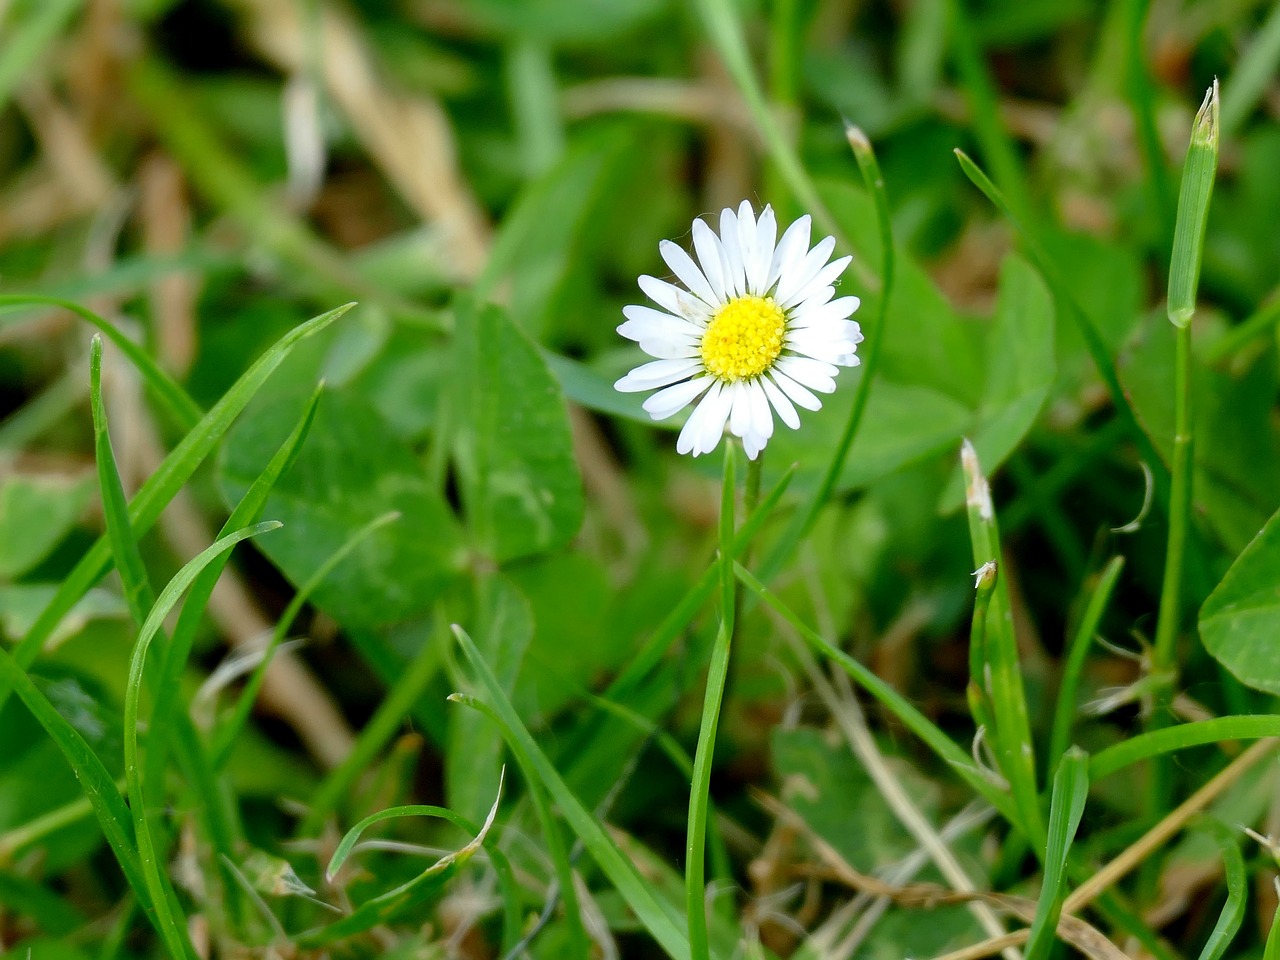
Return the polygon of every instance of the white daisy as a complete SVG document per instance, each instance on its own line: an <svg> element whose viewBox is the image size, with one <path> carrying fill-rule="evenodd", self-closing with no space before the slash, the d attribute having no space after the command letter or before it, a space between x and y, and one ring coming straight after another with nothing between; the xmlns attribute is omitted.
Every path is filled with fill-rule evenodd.
<svg viewBox="0 0 1280 960"><path fill-rule="evenodd" d="M627 305L619 332L655 359L634 369L614 385L622 393L659 389L643 403L654 420L663 420L698 401L677 439L677 451L697 455L714 451L725 429L742 439L747 455L754 460L773 433L773 411L793 430L800 425L796 405L815 411L822 406L814 392L832 393L839 367L857 365L856 346L863 338L858 324L848 319L861 303L857 297L834 298L834 283L851 260L850 256L827 263L836 241L829 236L810 249L810 216L795 220L778 241L775 214L767 204L757 220L750 202L744 200L736 211L721 211L719 236L700 219L693 220L692 235L697 262L676 244L663 240L659 252L684 288L646 275L639 278L639 286L659 308Z"/></svg>

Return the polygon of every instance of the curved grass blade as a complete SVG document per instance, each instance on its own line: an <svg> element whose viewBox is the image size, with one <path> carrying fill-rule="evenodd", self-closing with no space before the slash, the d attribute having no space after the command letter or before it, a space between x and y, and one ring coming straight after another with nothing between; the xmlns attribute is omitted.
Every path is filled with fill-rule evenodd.
<svg viewBox="0 0 1280 960"><path fill-rule="evenodd" d="M487 704L505 739L523 768L530 770L543 782L563 815L607 877L640 921L673 960L689 960L689 948L682 929L682 919L655 898L645 881L591 814L577 799L524 726L497 679L466 632L455 624L454 633L476 675L492 702Z"/></svg>
<svg viewBox="0 0 1280 960"><path fill-rule="evenodd" d="M1052 946L1066 892L1064 883L1068 854L1082 816L1088 793L1088 755L1078 748L1072 746L1063 756L1055 776L1052 789L1043 882L1025 956L1026 960L1045 960Z"/></svg>
<svg viewBox="0 0 1280 960"><path fill-rule="evenodd" d="M163 509L212 450L264 382L301 340L324 329L353 307L353 302L316 317L287 333L257 360L170 453L138 492L129 505L129 516L135 537L140 536L154 524ZM14 660L24 669L35 659L44 643L71 609L109 568L111 556L107 539L104 535L89 550L63 581L53 599L12 653ZM0 707L6 701L11 689L4 680L0 680Z"/></svg>
<svg viewBox="0 0 1280 960"><path fill-rule="evenodd" d="M331 924L298 934L292 939L298 946L306 948L320 947L365 931L377 925L388 923L407 907L417 904L439 889L463 867L484 843L495 820L501 798L501 788L484 823L471 841L459 850L445 856L414 878L390 891L364 903L348 916ZM442 817L458 823L450 811L435 807L421 806L392 808L367 817L346 833L330 861L325 875L331 881L348 857L363 831L373 824L392 817L415 813Z"/></svg>
<svg viewBox="0 0 1280 960"><path fill-rule="evenodd" d="M67 310L95 327L112 342L133 365L147 384L184 431L192 430L205 413L193 399L155 361L150 355L107 319L73 301L50 295L32 294L0 294L0 306L48 305Z"/></svg>
<svg viewBox="0 0 1280 960"><path fill-rule="evenodd" d="M281 527L277 521L267 521L235 532L221 538L185 565L161 592L141 628L131 656L124 705L124 743L125 769L130 809L143 874L154 910L156 922L171 956L195 957L184 926L176 922L166 890L167 878L159 861L145 801L138 745L139 707L147 652L151 642L160 631L165 618L184 592L206 566L242 540Z"/></svg>
<svg viewBox="0 0 1280 960"><path fill-rule="evenodd" d="M399 518L400 512L393 511L375 518L357 530L321 564L307 581L295 594L277 622L268 646L247 682L231 715L219 728L210 751L212 767L220 771L229 758L236 740L247 724L251 710L259 694L274 653L283 642L298 615L314 591L351 553L373 533Z"/></svg>
<svg viewBox="0 0 1280 960"><path fill-rule="evenodd" d="M1187 723L1144 733L1120 742L1093 755L1090 765L1090 776L1095 781L1115 773L1135 763L1183 749L1226 741L1280 737L1280 715L1234 715Z"/></svg>
<svg viewBox="0 0 1280 960"><path fill-rule="evenodd" d="M156 783L165 759L171 715L175 707L182 674L186 666L194 640L210 598L230 558L229 551L211 562L194 581L167 646L163 652L152 710L151 733L148 744L146 784ZM258 521L271 490L280 477L289 470L309 432L324 385L323 381L311 396L298 423L235 507L219 532L219 538ZM209 767L216 771L218 766L211 756Z"/></svg>
<svg viewBox="0 0 1280 960"><path fill-rule="evenodd" d="M1236 834L1218 821L1206 818L1204 824L1216 841L1222 853L1227 896L1218 920L1205 943L1198 960L1221 960L1238 931L1243 920L1247 904L1248 891L1248 880L1244 861Z"/></svg>

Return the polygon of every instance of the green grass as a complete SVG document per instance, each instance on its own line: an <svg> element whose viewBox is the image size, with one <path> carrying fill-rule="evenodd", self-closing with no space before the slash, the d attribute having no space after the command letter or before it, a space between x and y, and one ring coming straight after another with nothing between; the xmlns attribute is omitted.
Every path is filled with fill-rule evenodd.
<svg viewBox="0 0 1280 960"><path fill-rule="evenodd" d="M1135 942L1162 960L1280 955L1267 863L1243 828L1265 835L1276 784L1280 546L1280 238L1275 75L1280 15L1262 3L1184 3L1176 23L1146 0L1071 3L587 0L392 5L164 0L111 5L15 0L0 18L0 690L0 953L59 960L221 956L775 958L1054 956L1089 923L1098 957ZM835 295L860 297L858 364L748 463L732 438L697 460L674 451L684 414L656 423L613 383L642 359L616 331L643 275L670 278L658 242L695 248L690 222L746 200L777 212L779 233L802 214L851 261ZM949 899L948 878L988 904L1022 898L1002 928L974 902ZM1165 900L1171 882L1200 878L1193 905Z"/></svg>

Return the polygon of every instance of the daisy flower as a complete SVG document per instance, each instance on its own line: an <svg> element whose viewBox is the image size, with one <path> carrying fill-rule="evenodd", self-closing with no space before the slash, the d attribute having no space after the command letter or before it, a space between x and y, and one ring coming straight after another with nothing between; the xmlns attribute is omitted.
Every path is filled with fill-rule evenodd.
<svg viewBox="0 0 1280 960"><path fill-rule="evenodd" d="M774 432L773 412L792 430L800 426L796 406L816 412L822 405L815 393L832 393L839 367L857 366L856 346L863 338L858 324L848 319L860 304L857 296L834 298L834 283L852 259L848 256L828 263L836 241L829 236L810 249L810 216L800 217L778 239L775 214L767 204L757 220L750 202L744 200L736 211L726 207L720 215L718 236L701 218L692 222L692 239L697 261L672 241L662 240L659 253L683 287L648 276L639 277L639 287L658 307L627 305L619 332L655 359L634 369L614 385L622 393L658 389L642 406L656 420L664 420L697 401L677 440L677 451L697 456L715 450L725 429L742 440L747 456L754 460Z"/></svg>

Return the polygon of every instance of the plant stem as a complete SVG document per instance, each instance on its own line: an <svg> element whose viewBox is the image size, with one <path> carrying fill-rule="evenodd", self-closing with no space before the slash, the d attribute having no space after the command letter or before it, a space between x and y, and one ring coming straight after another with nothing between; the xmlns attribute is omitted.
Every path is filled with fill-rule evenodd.
<svg viewBox="0 0 1280 960"><path fill-rule="evenodd" d="M727 674L734 625L737 590L733 554L735 479L735 447L728 442L725 451L720 526L720 554L718 563L721 589L721 621L711 655L699 736L695 756L688 816L686 855L686 906L691 960L709 960L710 955L705 902L705 860L710 778L715 741Z"/></svg>
<svg viewBox="0 0 1280 960"><path fill-rule="evenodd" d="M1174 663L1175 643L1178 627L1182 571L1184 563L1191 499L1192 432L1191 411L1190 326L1176 327L1176 352L1174 408L1175 422L1168 535L1165 566L1159 603L1159 612L1154 646L1153 669L1159 671L1171 669Z"/></svg>

